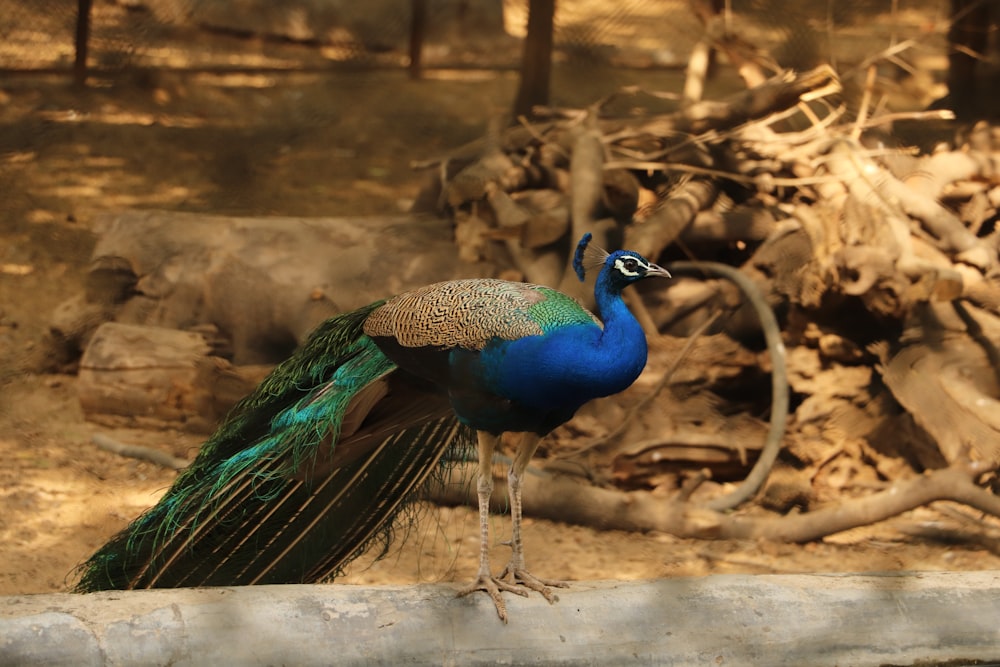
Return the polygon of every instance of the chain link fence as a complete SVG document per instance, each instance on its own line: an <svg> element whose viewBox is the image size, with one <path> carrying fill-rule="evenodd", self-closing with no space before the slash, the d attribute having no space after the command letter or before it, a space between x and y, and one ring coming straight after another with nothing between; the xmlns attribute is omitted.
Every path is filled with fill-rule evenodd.
<svg viewBox="0 0 1000 667"><path fill-rule="evenodd" d="M211 69L313 69L346 64L377 67L405 66L409 58L415 7L426 12L423 60L427 67L516 68L527 15L527 0L385 0L362 4L330 0L302 0L286 3L244 0L92 0L86 65L94 73L114 73L130 68ZM910 54L923 59L919 64L941 68L946 58L949 0L833 0L811 3L791 3L778 0L730 0L722 5L727 29L783 66L804 68L822 61L851 66L884 49L913 39ZM557 3L555 26L556 64L578 68L633 67L682 67L704 30L686 0L566 0ZM33 71L70 71L75 58L79 10L91 0L0 0L0 70L10 73Z"/></svg>

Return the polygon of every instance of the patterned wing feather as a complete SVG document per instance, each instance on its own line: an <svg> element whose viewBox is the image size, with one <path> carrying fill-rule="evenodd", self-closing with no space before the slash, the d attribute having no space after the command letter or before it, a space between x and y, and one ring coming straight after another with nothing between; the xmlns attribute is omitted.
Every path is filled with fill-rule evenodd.
<svg viewBox="0 0 1000 667"><path fill-rule="evenodd" d="M576 324L600 324L599 320L571 298L555 290L543 286L492 279L470 279L438 283L402 294L390 300L371 314L364 324L365 333L373 337L393 339L402 347L449 349L458 347L470 350L482 350L489 341L497 338L511 340L543 334L561 326Z"/></svg>

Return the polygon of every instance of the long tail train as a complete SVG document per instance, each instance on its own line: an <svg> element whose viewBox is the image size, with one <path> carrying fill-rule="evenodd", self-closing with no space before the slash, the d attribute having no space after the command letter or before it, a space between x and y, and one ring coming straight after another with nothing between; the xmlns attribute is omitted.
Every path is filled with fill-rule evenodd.
<svg viewBox="0 0 1000 667"><path fill-rule="evenodd" d="M77 591L195 586L317 582L334 577L351 559L382 538L386 548L389 526L401 507L437 468L442 454L451 446L473 442L473 432L458 422L443 394L397 369L362 332L362 323L380 302L325 322L298 352L275 369L254 392L239 403L159 503L110 540L82 566Z"/></svg>

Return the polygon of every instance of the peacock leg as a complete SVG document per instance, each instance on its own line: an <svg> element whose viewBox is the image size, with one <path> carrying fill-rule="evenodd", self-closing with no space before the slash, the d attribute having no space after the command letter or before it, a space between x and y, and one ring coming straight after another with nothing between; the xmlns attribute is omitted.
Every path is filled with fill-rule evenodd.
<svg viewBox="0 0 1000 667"><path fill-rule="evenodd" d="M492 576L489 561L489 510L493 484L492 471L493 455L500 437L483 431L478 431L478 456L479 460L477 486L480 524L480 565L476 580L457 594L461 597L476 591L484 591L488 593L495 604L499 616L506 624L507 620L506 607L500 591L506 591L527 597L527 591L517 585L508 583Z"/></svg>
<svg viewBox="0 0 1000 667"><path fill-rule="evenodd" d="M522 480L526 469L539 444L540 436L532 433L522 433L520 442L508 473L508 488L512 521L511 560L501 574L500 579L510 578L513 582L540 593L551 603L556 599L549 586L568 587L564 581L541 579L528 572L525 565L524 552L521 533L522 513Z"/></svg>

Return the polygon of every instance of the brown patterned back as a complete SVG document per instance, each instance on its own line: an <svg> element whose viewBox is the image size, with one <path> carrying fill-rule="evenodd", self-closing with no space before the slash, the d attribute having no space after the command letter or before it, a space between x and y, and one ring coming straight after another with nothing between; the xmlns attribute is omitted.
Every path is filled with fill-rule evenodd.
<svg viewBox="0 0 1000 667"><path fill-rule="evenodd" d="M494 279L465 279L434 284L398 295L373 312L365 321L364 332L372 337L391 337L404 347L460 347L480 351L492 337L512 340L528 336L540 335L555 327L568 324L598 322L595 317L566 295L547 287Z"/></svg>

